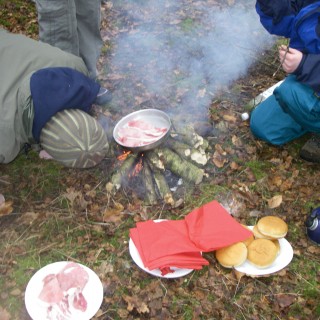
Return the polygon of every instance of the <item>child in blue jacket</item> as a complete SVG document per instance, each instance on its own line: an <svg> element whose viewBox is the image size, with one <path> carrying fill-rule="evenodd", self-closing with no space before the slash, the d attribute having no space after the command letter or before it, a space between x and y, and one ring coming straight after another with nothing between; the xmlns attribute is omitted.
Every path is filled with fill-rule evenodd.
<svg viewBox="0 0 320 320"><path fill-rule="evenodd" d="M281 46L279 50L279 58L285 72L289 74L281 85L275 89L273 94L254 109L251 115L250 126L253 133L256 137L275 145L282 145L309 132L320 133L320 1L304 0L257 0L256 10L264 27L269 33L285 37L290 39L289 47ZM305 144L299 155L306 160L314 162L320 162L320 138L316 135Z"/></svg>

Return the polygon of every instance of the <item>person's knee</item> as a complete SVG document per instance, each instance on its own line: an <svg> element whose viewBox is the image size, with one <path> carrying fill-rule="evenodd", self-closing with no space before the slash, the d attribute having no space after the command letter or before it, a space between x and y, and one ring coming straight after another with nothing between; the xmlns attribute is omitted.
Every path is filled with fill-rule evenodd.
<svg viewBox="0 0 320 320"><path fill-rule="evenodd" d="M250 117L250 129L253 135L259 139L271 143L269 140L267 135L265 131L264 130L264 125L263 125L261 117L258 116L256 110L253 110Z"/></svg>
<svg viewBox="0 0 320 320"><path fill-rule="evenodd" d="M258 110L259 106L256 109L252 111L250 118L250 129L253 135L257 138L273 145L279 146L283 144L283 138L278 136L276 130L273 130L273 126L271 122L265 118L259 109Z"/></svg>

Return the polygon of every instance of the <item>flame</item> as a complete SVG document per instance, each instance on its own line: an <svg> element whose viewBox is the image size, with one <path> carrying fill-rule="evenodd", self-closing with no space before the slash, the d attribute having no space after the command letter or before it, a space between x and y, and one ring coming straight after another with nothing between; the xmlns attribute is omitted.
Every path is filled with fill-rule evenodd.
<svg viewBox="0 0 320 320"><path fill-rule="evenodd" d="M129 177L133 177L138 175L141 171L143 167L143 155L142 153L138 162L133 169L131 173L130 175L129 173Z"/></svg>
<svg viewBox="0 0 320 320"><path fill-rule="evenodd" d="M118 160L123 161L129 156L130 153L131 155L131 151L124 151L122 154L117 157Z"/></svg>

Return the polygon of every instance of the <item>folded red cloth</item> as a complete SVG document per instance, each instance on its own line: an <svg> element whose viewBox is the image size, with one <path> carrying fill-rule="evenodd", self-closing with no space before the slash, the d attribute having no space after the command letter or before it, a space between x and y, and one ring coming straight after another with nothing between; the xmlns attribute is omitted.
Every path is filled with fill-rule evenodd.
<svg viewBox="0 0 320 320"><path fill-rule="evenodd" d="M201 207L194 210L188 214L185 218L188 230L188 234L190 239L200 251L207 252L216 250L220 248L228 246L234 243L242 241L248 238L252 235L252 232L245 228L232 217L216 200L206 204Z"/></svg>
<svg viewBox="0 0 320 320"><path fill-rule="evenodd" d="M134 243L139 253L144 266L150 270L159 269L166 273L171 272L170 267L184 268L189 269L201 269L203 265L209 265L208 261L202 257L201 252L206 252L215 250L232 244L244 240L253 234L248 230L242 226L216 201L211 202L194 210L186 216L184 220L168 220L157 222L151 220L137 223L136 228L130 228L130 237Z"/></svg>
<svg viewBox="0 0 320 320"><path fill-rule="evenodd" d="M197 268L201 265L209 263L201 255L198 248L190 241L186 225L184 220L175 220L156 222L149 220L149 221L137 223L136 228L130 229L130 237L134 243L139 253L144 266L151 270L159 268L162 266L168 266L182 268L182 267L192 269Z"/></svg>
<svg viewBox="0 0 320 320"><path fill-rule="evenodd" d="M169 267L173 267L189 269L197 269L197 270L201 269L203 265L209 265L209 262L205 259L202 256L200 252L196 252L192 253L191 253L186 252L182 253L161 258L155 260L147 265L148 269L153 270L158 268Z"/></svg>

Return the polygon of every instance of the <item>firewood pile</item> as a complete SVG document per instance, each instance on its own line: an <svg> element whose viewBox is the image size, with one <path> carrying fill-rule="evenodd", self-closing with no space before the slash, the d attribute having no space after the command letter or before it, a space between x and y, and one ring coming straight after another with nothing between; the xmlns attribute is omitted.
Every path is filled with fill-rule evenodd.
<svg viewBox="0 0 320 320"><path fill-rule="evenodd" d="M174 195L176 190L181 184L185 183L189 185L197 185L201 183L205 176L205 167L209 158L208 154L209 148L208 140L196 133L195 128L191 125L177 126L173 124L170 135L160 146L154 149L137 153L127 150L121 147L114 142L112 146L114 157L116 160L109 181L106 186L107 191L113 195L120 191L121 188L128 189L137 194L138 197L143 199L146 204L155 204L161 201L166 204L173 206L177 203Z"/></svg>

